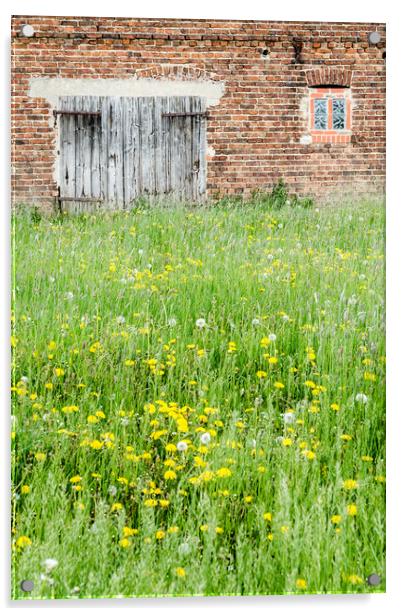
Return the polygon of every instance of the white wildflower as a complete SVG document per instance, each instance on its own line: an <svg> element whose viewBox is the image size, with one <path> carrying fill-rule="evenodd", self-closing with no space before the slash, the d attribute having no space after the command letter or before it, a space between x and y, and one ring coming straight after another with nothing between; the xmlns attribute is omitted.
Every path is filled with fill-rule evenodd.
<svg viewBox="0 0 402 616"><path fill-rule="evenodd" d="M202 434L200 438L201 442L203 445L207 445L209 444L211 440L211 436L209 432L206 432Z"/></svg>
<svg viewBox="0 0 402 616"><path fill-rule="evenodd" d="M184 556L189 554L191 550L191 549L190 545L186 542L183 543L178 546L178 551L181 556Z"/></svg>
<svg viewBox="0 0 402 616"><path fill-rule="evenodd" d="M52 558L47 558L43 563L43 565L45 568L47 572L49 572L58 566L58 562L56 559Z"/></svg>
<svg viewBox="0 0 402 616"><path fill-rule="evenodd" d="M203 318L198 318L196 321L196 326L200 329L202 329L206 327L206 320Z"/></svg>
<svg viewBox="0 0 402 616"><path fill-rule="evenodd" d="M186 442L184 441L179 441L176 446L178 451L183 452L187 450L188 448L188 446Z"/></svg>
<svg viewBox="0 0 402 616"><path fill-rule="evenodd" d="M357 395L356 393L355 400L358 402L362 402L360 403L366 404L368 401L368 397L363 393L358 393Z"/></svg>
<svg viewBox="0 0 402 616"><path fill-rule="evenodd" d="M295 419L294 413L290 411L284 413L283 416L284 423L289 424L294 423Z"/></svg>

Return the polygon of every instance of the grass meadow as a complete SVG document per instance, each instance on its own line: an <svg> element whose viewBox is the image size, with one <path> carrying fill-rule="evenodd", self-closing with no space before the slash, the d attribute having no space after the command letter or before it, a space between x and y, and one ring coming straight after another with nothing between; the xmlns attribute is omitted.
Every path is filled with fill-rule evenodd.
<svg viewBox="0 0 402 616"><path fill-rule="evenodd" d="M364 200L334 208L289 206L277 210L260 204L223 204L198 209L145 207L115 214L43 217L24 211L14 214L12 414L12 598L27 598L385 592L385 463L384 204ZM375 572L382 577L378 587L367 586L366 577ZM35 588L29 594L20 589L21 580L32 580Z"/></svg>

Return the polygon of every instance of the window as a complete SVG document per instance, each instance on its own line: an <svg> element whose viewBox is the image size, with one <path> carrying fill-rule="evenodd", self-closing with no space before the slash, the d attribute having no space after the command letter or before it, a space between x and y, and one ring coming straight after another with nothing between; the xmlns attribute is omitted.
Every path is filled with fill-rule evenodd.
<svg viewBox="0 0 402 616"><path fill-rule="evenodd" d="M310 89L310 132L313 143L345 143L350 142L351 134L351 107L350 88L320 87Z"/></svg>

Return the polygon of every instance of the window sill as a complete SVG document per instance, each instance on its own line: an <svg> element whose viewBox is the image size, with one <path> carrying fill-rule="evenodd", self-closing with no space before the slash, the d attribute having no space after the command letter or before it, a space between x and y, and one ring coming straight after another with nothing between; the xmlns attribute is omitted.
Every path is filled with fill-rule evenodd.
<svg viewBox="0 0 402 616"><path fill-rule="evenodd" d="M351 134L339 133L326 131L322 132L311 133L311 143L324 143L345 144L351 142Z"/></svg>

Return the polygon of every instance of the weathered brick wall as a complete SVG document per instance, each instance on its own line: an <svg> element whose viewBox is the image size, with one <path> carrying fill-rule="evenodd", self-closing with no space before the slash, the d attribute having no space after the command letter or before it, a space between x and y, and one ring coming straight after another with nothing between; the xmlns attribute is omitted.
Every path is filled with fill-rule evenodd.
<svg viewBox="0 0 402 616"><path fill-rule="evenodd" d="M44 98L30 98L29 84L31 77L100 78L119 78L153 76L157 79L164 73L160 65L181 65L193 76L192 68L201 70L199 74L225 82L225 91L218 105L210 108L207 136L209 148L207 188L210 197L220 194L248 194L257 188L268 189L282 176L294 193L322 195L344 190L380 192L384 189L385 167L385 24L355 23L324 23L110 18L17 16L12 19L12 180L14 202L49 203L58 195L54 172L56 142L50 103ZM307 120L303 107L309 92L307 75L323 66L351 72L352 120L352 137L349 143L324 143L302 144L299 139L307 133ZM19 27L26 22L34 26L35 34L31 39L21 36ZM376 46L369 43L368 34L375 30L381 34L381 40ZM302 41L301 53L295 61L294 37Z"/></svg>

